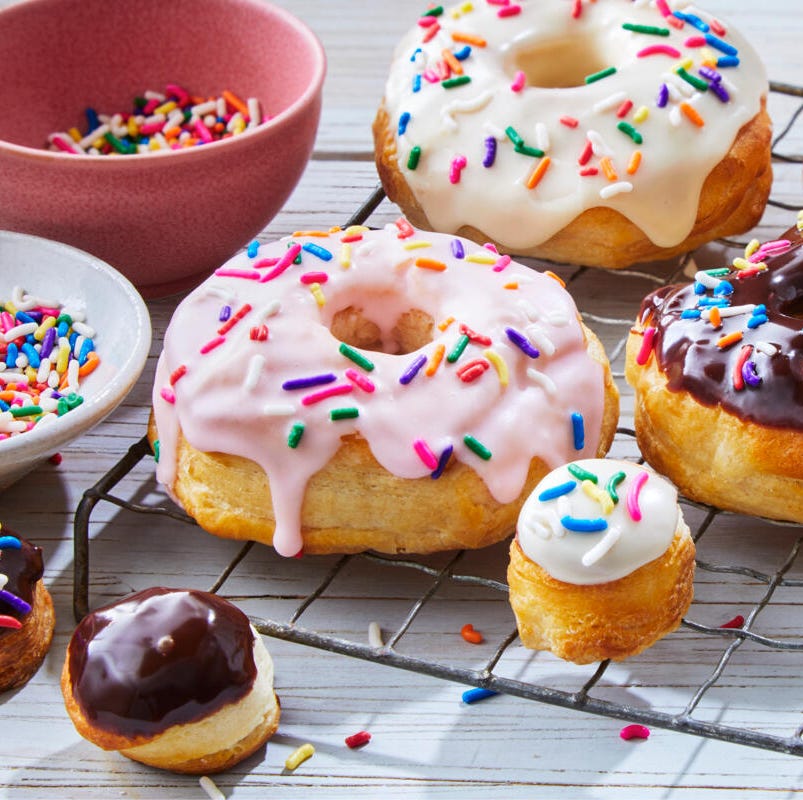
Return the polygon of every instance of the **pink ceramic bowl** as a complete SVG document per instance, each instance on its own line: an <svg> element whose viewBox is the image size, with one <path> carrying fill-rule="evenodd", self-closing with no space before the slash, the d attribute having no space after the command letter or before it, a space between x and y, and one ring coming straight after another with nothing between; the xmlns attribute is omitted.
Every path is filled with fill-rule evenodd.
<svg viewBox="0 0 803 800"><path fill-rule="evenodd" d="M124 274L145 297L164 296L194 286L262 230L281 208L299 180L310 157L318 125L326 60L316 35L288 12L259 0L28 0L0 12L0 151L0 228L38 235L77 246L103 259ZM133 98L147 89L163 90L167 83L178 83L197 95L218 95L226 88L242 98L257 97L271 120L233 137L186 149L121 156L76 155L46 150L48 134L75 126L84 131L87 106L109 113L131 109Z"/></svg>

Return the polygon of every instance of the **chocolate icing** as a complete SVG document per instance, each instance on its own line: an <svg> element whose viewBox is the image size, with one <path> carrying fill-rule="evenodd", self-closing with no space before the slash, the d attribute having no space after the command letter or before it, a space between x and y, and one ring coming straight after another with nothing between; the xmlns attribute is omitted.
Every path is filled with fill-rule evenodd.
<svg viewBox="0 0 803 800"><path fill-rule="evenodd" d="M43 561L41 549L22 538L4 526L0 532L0 536L12 536L21 540L21 549L7 548L0 549L0 572L8 577L8 581L3 588L32 606L36 583L43 577ZM27 615L5 604L0 602L0 613L17 619L23 622ZM10 628L0 628L0 638L15 631Z"/></svg>
<svg viewBox="0 0 803 800"><path fill-rule="evenodd" d="M245 696L252 687L257 672L253 654L253 634L246 615L230 603L209 593L193 590L178 590L155 587L137 593L100 609L84 618L75 631L68 652L70 676L73 694L88 721L109 732L129 737L152 737L175 725L196 721Z"/></svg>
<svg viewBox="0 0 803 800"><path fill-rule="evenodd" d="M705 406L721 405L726 411L746 421L769 427L803 430L803 290L803 252L801 233L794 227L779 237L791 241L792 247L786 253L765 259L768 269L740 280L737 269L722 277L734 287L729 305L766 304L768 321L751 330L746 324L750 314L722 318L722 327L715 331L710 323L700 319L680 319L681 311L695 307L700 298L691 284L664 287L647 296L642 304L639 319L641 325L655 327L654 354L672 392L686 391ZM736 390L733 375L742 347L747 344L755 346L750 356L761 379L761 385ZM731 331L743 331L743 340L721 350L715 342ZM754 349L757 342L771 343L777 349L773 356Z"/></svg>

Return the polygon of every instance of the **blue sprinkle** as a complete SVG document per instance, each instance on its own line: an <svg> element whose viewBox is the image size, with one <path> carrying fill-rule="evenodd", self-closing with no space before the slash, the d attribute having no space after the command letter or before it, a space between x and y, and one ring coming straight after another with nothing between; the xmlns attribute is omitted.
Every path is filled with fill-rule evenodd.
<svg viewBox="0 0 803 800"><path fill-rule="evenodd" d="M747 323L747 328L754 329L767 322L768 322L768 316L761 314L751 316Z"/></svg>
<svg viewBox="0 0 803 800"><path fill-rule="evenodd" d="M694 294L700 296L706 294L706 288L703 284L698 281L694 282Z"/></svg>
<svg viewBox="0 0 803 800"><path fill-rule="evenodd" d="M524 335L512 328L508 327L505 332L509 340L531 358L538 358L540 353L529 341Z"/></svg>
<svg viewBox="0 0 803 800"><path fill-rule="evenodd" d="M574 447L578 451L584 449L584 422L582 414L574 411L571 415L572 430Z"/></svg>
<svg viewBox="0 0 803 800"><path fill-rule="evenodd" d="M450 246L452 254L456 259L463 259L465 256L465 252L464 247L460 239L452 239Z"/></svg>
<svg viewBox="0 0 803 800"><path fill-rule="evenodd" d="M16 362L19 354L19 349L17 345L13 342L8 344L6 356L6 366L12 369L16 366Z"/></svg>
<svg viewBox="0 0 803 800"><path fill-rule="evenodd" d="M448 445L440 455L436 469L431 474L431 478L436 479L441 476L453 452L453 445Z"/></svg>
<svg viewBox="0 0 803 800"><path fill-rule="evenodd" d="M705 34L710 30L710 26L699 17L693 14L676 11L672 13L676 18L680 19L690 24Z"/></svg>
<svg viewBox="0 0 803 800"><path fill-rule="evenodd" d="M753 315L759 315L766 314L767 308L765 304L757 304L753 310Z"/></svg>
<svg viewBox="0 0 803 800"><path fill-rule="evenodd" d="M69 325L66 321L62 320L57 326L57 334L59 338L65 337L67 334L69 329Z"/></svg>
<svg viewBox="0 0 803 800"><path fill-rule="evenodd" d="M721 297L716 298L712 297L703 297L698 300L698 306L707 307L717 306L721 308L729 306L730 302L727 298Z"/></svg>
<svg viewBox="0 0 803 800"><path fill-rule="evenodd" d="M248 257L253 259L257 256L259 248L259 240L254 240L249 243L247 250Z"/></svg>
<svg viewBox="0 0 803 800"><path fill-rule="evenodd" d="M735 57L738 53L738 49L726 42L710 33L706 33L705 38L706 42L712 47L719 50L729 56ZM721 66L718 61L718 66Z"/></svg>
<svg viewBox="0 0 803 800"><path fill-rule="evenodd" d="M23 311L17 311L15 315L15 320L20 324L35 323L36 319L32 316Z"/></svg>
<svg viewBox="0 0 803 800"><path fill-rule="evenodd" d="M85 115L87 120L88 128L88 132L92 132L98 127L100 126L100 121L97 113L95 109L91 107L87 107L85 110Z"/></svg>
<svg viewBox="0 0 803 800"><path fill-rule="evenodd" d="M400 115L398 123L398 129L397 127L398 136L401 136L405 134L408 125L411 117L410 112L406 111Z"/></svg>
<svg viewBox="0 0 803 800"><path fill-rule="evenodd" d="M39 354L33 346L27 342L22 345L21 350L27 356L30 367L37 368L41 365Z"/></svg>
<svg viewBox="0 0 803 800"><path fill-rule="evenodd" d="M460 61L466 60L471 53L471 47L468 45L464 45L461 49L454 52L454 56Z"/></svg>
<svg viewBox="0 0 803 800"><path fill-rule="evenodd" d="M718 68L735 67L739 66L740 61L738 57L734 56L723 56L718 59L716 63Z"/></svg>
<svg viewBox="0 0 803 800"><path fill-rule="evenodd" d="M699 319L701 316L701 311L698 309L684 309L680 315L681 319Z"/></svg>
<svg viewBox="0 0 803 800"><path fill-rule="evenodd" d="M400 384L406 385L410 383L427 361L427 356L424 354L419 354L413 361L404 372L399 379Z"/></svg>
<svg viewBox="0 0 803 800"><path fill-rule="evenodd" d="M9 410L10 409L10 405L4 401L0 399L0 412L4 412Z"/></svg>
<svg viewBox="0 0 803 800"><path fill-rule="evenodd" d="M0 549L13 549L20 550L22 545L20 539L16 537L8 535L0 536Z"/></svg>
<svg viewBox="0 0 803 800"><path fill-rule="evenodd" d="M321 246L311 242L307 242L302 247L302 249L316 256L324 261L329 261L333 258L333 254L327 249Z"/></svg>
<svg viewBox="0 0 803 800"><path fill-rule="evenodd" d="M721 280L717 285L714 290L714 295L728 295L732 294L734 290L733 285L729 282L725 280Z"/></svg>
<svg viewBox="0 0 803 800"><path fill-rule="evenodd" d="M412 85L412 92L417 93L420 91L421 87L422 78L421 74L417 74L413 76Z"/></svg>
<svg viewBox="0 0 803 800"><path fill-rule="evenodd" d="M419 47L415 49L410 57L410 62L414 62L419 54L423 52L421 47Z"/></svg>
<svg viewBox="0 0 803 800"><path fill-rule="evenodd" d="M467 704L471 704L496 695L499 693L490 689L480 688L474 688L469 690L464 691L462 695L462 701Z"/></svg>
<svg viewBox="0 0 803 800"><path fill-rule="evenodd" d="M603 518L589 519L577 518L568 515L561 517L561 524L569 531L581 533L590 533L599 532L607 529L608 525L607 521Z"/></svg>
<svg viewBox="0 0 803 800"><path fill-rule="evenodd" d="M539 502L545 502L570 493L577 485L577 481L570 480L544 490L538 495Z"/></svg>
<svg viewBox="0 0 803 800"><path fill-rule="evenodd" d="M81 347L78 355L78 359L79 365L83 365L86 361L89 353L95 349L94 343L92 339L86 338Z"/></svg>

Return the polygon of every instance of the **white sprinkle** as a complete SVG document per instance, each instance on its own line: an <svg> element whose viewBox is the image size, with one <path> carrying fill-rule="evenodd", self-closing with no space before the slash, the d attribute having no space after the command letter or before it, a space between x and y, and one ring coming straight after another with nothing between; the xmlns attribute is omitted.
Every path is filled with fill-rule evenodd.
<svg viewBox="0 0 803 800"><path fill-rule="evenodd" d="M268 403L263 408L263 414L267 416L289 416L295 413L295 408L292 404Z"/></svg>
<svg viewBox="0 0 803 800"><path fill-rule="evenodd" d="M483 126L484 131L489 135L495 138L500 141L507 138L504 130L490 122L486 121Z"/></svg>
<svg viewBox="0 0 803 800"><path fill-rule="evenodd" d="M554 354L556 350L556 346L544 330L537 325L529 325L526 329L527 336L534 344L543 356L550 356Z"/></svg>
<svg viewBox="0 0 803 800"><path fill-rule="evenodd" d="M627 181L621 181L607 185L602 188L599 193L602 199L606 199L622 193L627 193L633 191L633 184Z"/></svg>
<svg viewBox="0 0 803 800"><path fill-rule="evenodd" d="M247 100L247 105L249 117L249 122L248 127L254 127L258 125L262 122L262 118L261 107L258 99L254 97L249 97Z"/></svg>
<svg viewBox="0 0 803 800"><path fill-rule="evenodd" d="M191 107L191 112L193 115L202 116L211 113L216 113L217 109L217 100L210 100L205 102L199 103Z"/></svg>
<svg viewBox="0 0 803 800"><path fill-rule="evenodd" d="M563 327L569 324L570 318L568 314L560 310L552 310L547 313L547 319L549 323L557 327Z"/></svg>
<svg viewBox="0 0 803 800"><path fill-rule="evenodd" d="M685 81L675 72L662 74L661 78L667 86L673 100L677 100L690 97L694 94L695 90L690 84ZM672 96L673 87L676 91L676 96Z"/></svg>
<svg viewBox="0 0 803 800"><path fill-rule="evenodd" d="M211 779L207 776L202 776L199 780L199 784L211 800L225 800L225 796Z"/></svg>
<svg viewBox="0 0 803 800"><path fill-rule="evenodd" d="M769 342L765 341L760 341L755 343L755 349L759 352L771 357L775 356L779 350L777 346Z"/></svg>
<svg viewBox="0 0 803 800"><path fill-rule="evenodd" d="M152 100L157 100L163 103L166 99L166 95L155 90L145 90L144 95L145 99Z"/></svg>
<svg viewBox="0 0 803 800"><path fill-rule="evenodd" d="M373 621L369 623L368 630L368 641L371 647L382 648L384 645L381 628L378 622Z"/></svg>
<svg viewBox="0 0 803 800"><path fill-rule="evenodd" d="M87 338L92 338L96 335L96 331L90 326L80 321L73 321L72 327L74 331Z"/></svg>
<svg viewBox="0 0 803 800"><path fill-rule="evenodd" d="M26 336L35 332L38 327L37 322L33 322L29 323L24 323L8 329L4 335L5 342L10 342L19 337Z"/></svg>
<svg viewBox="0 0 803 800"><path fill-rule="evenodd" d="M517 304L518 308L525 314L530 321L537 321L539 318L539 313L533 304L526 300L520 300Z"/></svg>
<svg viewBox="0 0 803 800"><path fill-rule="evenodd" d="M251 391L256 387L262 371L266 362L264 357L260 354L255 354L250 359L244 381L243 386L246 391Z"/></svg>
<svg viewBox="0 0 803 800"><path fill-rule="evenodd" d="M101 124L78 142L78 146L84 150L88 148L97 140L110 131L108 124Z"/></svg>
<svg viewBox="0 0 803 800"><path fill-rule="evenodd" d="M73 359L68 363L67 374L67 393L72 392L77 392L79 385L79 364L77 359Z"/></svg>
<svg viewBox="0 0 803 800"><path fill-rule="evenodd" d="M619 539L621 536L621 529L616 526L610 525L604 536L592 547L583 555L581 561L584 566L589 567L597 563L600 559L604 557L607 553Z"/></svg>
<svg viewBox="0 0 803 800"><path fill-rule="evenodd" d="M550 377L530 366L527 370L527 376L532 380L543 388L549 395L556 395L557 387Z"/></svg>
<svg viewBox="0 0 803 800"><path fill-rule="evenodd" d="M683 121L681 112L679 106L673 106L669 112L669 118L670 124L674 127L679 127Z"/></svg>
<svg viewBox="0 0 803 800"><path fill-rule="evenodd" d="M681 93L672 80L671 81L672 76L667 76L668 79L664 82L667 87L669 98L674 102L679 102L684 99L684 95ZM675 78L678 76L674 76Z"/></svg>
<svg viewBox="0 0 803 800"><path fill-rule="evenodd" d="M627 93L623 91L614 93L594 104L593 108L594 112L605 112L619 107L623 101L627 100Z"/></svg>
<svg viewBox="0 0 803 800"><path fill-rule="evenodd" d="M711 275L707 271L700 270L695 275L695 281L710 289L716 288L722 279Z"/></svg>
<svg viewBox="0 0 803 800"><path fill-rule="evenodd" d="M4 588L8 581L8 576L4 574L0 574L0 589Z"/></svg>
<svg viewBox="0 0 803 800"><path fill-rule="evenodd" d="M281 304L279 300L274 300L267 305L260 315L262 319L266 319L275 316L281 309Z"/></svg>
<svg viewBox="0 0 803 800"><path fill-rule="evenodd" d="M593 153L598 157L609 156L613 157L614 153L599 133L593 130L586 131L588 140L591 144Z"/></svg>
<svg viewBox="0 0 803 800"><path fill-rule="evenodd" d="M541 122L537 122L535 127L536 147L545 152L549 151L551 143L548 130L545 124Z"/></svg>
<svg viewBox="0 0 803 800"><path fill-rule="evenodd" d="M520 522L526 530L544 540L549 540L554 536L560 538L563 534L562 527L558 518L552 509L543 508L535 511Z"/></svg>
<svg viewBox="0 0 803 800"><path fill-rule="evenodd" d="M755 304L744 304L735 306L723 307L719 309L720 315L722 317L729 317L744 314L751 314L755 308ZM707 309L708 314L710 315L710 309Z"/></svg>
<svg viewBox="0 0 803 800"><path fill-rule="evenodd" d="M37 383L46 383L50 374L51 366L51 360L48 358L44 358L40 360L40 365L37 372Z"/></svg>
<svg viewBox="0 0 803 800"><path fill-rule="evenodd" d="M457 127L457 122L453 116L458 113L472 113L483 109L491 100L493 96L492 92L486 91L473 98L452 101L442 109L442 122L447 128L454 129Z"/></svg>
<svg viewBox="0 0 803 800"><path fill-rule="evenodd" d="M0 382L5 384L12 383L23 383L27 384L27 377L20 372L7 372L9 371L0 373Z"/></svg>

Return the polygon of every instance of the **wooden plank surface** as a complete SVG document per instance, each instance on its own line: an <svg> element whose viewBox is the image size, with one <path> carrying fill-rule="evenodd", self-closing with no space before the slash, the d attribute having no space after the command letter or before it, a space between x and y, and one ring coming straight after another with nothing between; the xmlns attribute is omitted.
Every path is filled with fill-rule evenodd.
<svg viewBox="0 0 803 800"><path fill-rule="evenodd" d="M803 789L803 761L797 757L656 729L646 742L624 742L617 736L624 722L503 695L470 706L460 702L463 685L270 638L283 714L279 732L264 750L215 780L226 796L240 798L289 797L554 798L616 798L638 800L693 798L791 798ZM177 298L149 302L154 328L152 353L142 379L113 416L66 450L61 466L46 465L0 496L0 520L45 547L47 583L57 604L57 634L45 665L24 689L0 697L4 736L0 740L0 796L19 798L204 798L197 780L148 769L85 743L75 732L63 708L57 680L72 627L73 515L84 491L97 481L145 431L155 359ZM266 240L299 229L343 223L377 185L370 130L393 46L421 11L421 3L370 4L357 1L283 0L279 3L307 21L324 42L329 62L322 122L312 162L286 207L260 237ZM139 515L101 503L91 518L91 605L158 583L209 588L239 548L177 522ZM748 642L738 649L718 685L702 699L701 720L788 735L802 723L801 652L774 652ZM512 614L495 592L448 584L428 602L401 644L404 653L470 668L490 657L493 637L512 628ZM356 559L300 620L301 625L364 644L369 623L377 620L389 636L430 583L418 573L387 568ZM685 628L635 659L610 668L597 690L599 697L636 707L682 711L694 689L714 671L724 644ZM285 620L334 564L336 558L281 560L266 548L253 548L221 590L255 615ZM735 22L761 49L772 81L803 84L801 4L787 0L708 0L706 8ZM615 372L621 376L623 356L618 346L642 296L654 285L650 278L587 271L571 283L572 293L611 355ZM779 568L799 537L799 529L771 527L739 517L720 518L702 540L700 556L708 561L746 564L771 575ZM759 603L767 585L742 576L700 571L697 577L693 619L714 626ZM580 689L594 669L571 666L513 644L498 666L503 675L569 692ZM803 566L796 562L791 573L799 585L782 588L756 620L762 635L800 642ZM143 463L119 484L121 496L144 503L160 498L149 463ZM790 204L803 203L800 165L777 165L774 196ZM468 558L465 569L503 580L506 554L501 546ZM316 746L316 755L291 775L282 768L288 753L307 740ZM770 208L758 233L769 238L788 225L789 213ZM468 646L458 635L465 621L494 634L484 646ZM799 102L773 95L769 105L778 130ZM372 731L373 741L361 751L348 751L342 739L360 729ZM398 211L385 201L370 219L377 226L394 219ZM785 152L803 153L800 124L784 144ZM621 378L623 425L629 425L633 401ZM632 454L633 444L622 436L614 452ZM712 245L702 256L721 259L721 248ZM689 511L695 525L701 514Z"/></svg>

